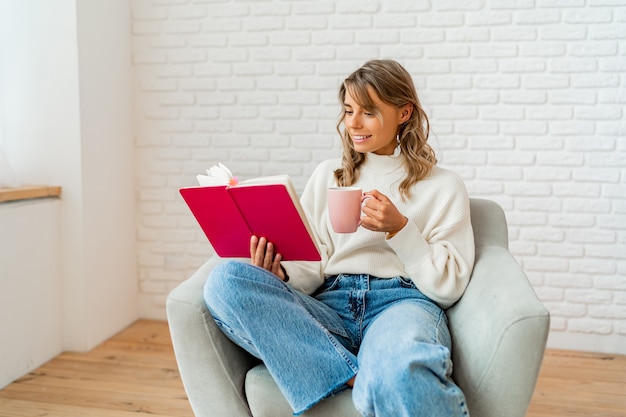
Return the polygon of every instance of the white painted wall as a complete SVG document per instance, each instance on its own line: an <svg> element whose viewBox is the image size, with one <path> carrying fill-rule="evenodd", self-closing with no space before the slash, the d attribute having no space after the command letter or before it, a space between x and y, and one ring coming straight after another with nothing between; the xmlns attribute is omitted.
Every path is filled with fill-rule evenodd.
<svg viewBox="0 0 626 417"><path fill-rule="evenodd" d="M42 199L30 201L0 204L0 389L14 380L62 352L64 346L62 327L63 320L62 297L60 220L60 201L56 199Z"/></svg>
<svg viewBox="0 0 626 417"><path fill-rule="evenodd" d="M21 182L59 185L63 189L59 210L60 245L58 254L60 263L60 284L62 319L60 330L63 350L87 350L124 328L138 318L134 207L134 156L131 126L130 13L128 1L31 0L27 1L0 0L0 24L3 36L1 59L4 92L3 139L6 151ZM46 316L59 299L52 296L50 302L32 305L34 315ZM16 312L30 302L29 298L13 297L4 308ZM0 321L4 330L16 318L2 314ZM40 339L34 334L32 339L23 341L24 348ZM12 272L22 267L9 261L9 268ZM49 343L55 347L59 339L56 335ZM8 216L14 217L13 208L7 207ZM2 337L10 338L13 334L3 332ZM2 362L17 359L1 357Z"/></svg>
<svg viewBox="0 0 626 417"><path fill-rule="evenodd" d="M550 347L626 353L626 22L626 3L614 0L482 0L254 1L250 0L196 1L133 1L133 63L138 82L135 92L138 106L135 127L139 157L139 254L142 316L164 318L164 296L208 257L212 252L177 192L178 187L194 183L194 176L217 162L223 162L242 178L279 173L291 174L300 191L317 162L339 154L339 140L334 128L339 109L335 94L342 79L368 59L389 57L401 61L412 74L433 126L431 140L443 166L462 174L472 196L492 199L502 204L508 217L512 251L529 276L540 298L552 313Z"/></svg>
<svg viewBox="0 0 626 417"><path fill-rule="evenodd" d="M69 276L65 284L66 294L83 284L84 294L74 294L73 299L87 301L84 306L77 303L67 304L65 313L69 321L66 330L66 342L78 349L88 349L120 330L138 318L138 296L135 219L135 158L132 130L130 7L128 0L86 1L76 0L77 11L79 91L80 117L82 222L80 226L82 231L83 269ZM69 256L64 262L73 263Z"/></svg>

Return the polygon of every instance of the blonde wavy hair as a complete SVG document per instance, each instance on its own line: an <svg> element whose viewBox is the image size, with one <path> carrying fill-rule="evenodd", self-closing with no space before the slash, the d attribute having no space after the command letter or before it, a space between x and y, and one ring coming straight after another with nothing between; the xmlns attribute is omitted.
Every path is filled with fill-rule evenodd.
<svg viewBox="0 0 626 417"><path fill-rule="evenodd" d="M430 174L437 161L434 151L427 142L429 136L430 126L427 116L421 105L411 76L399 63L393 60L370 60L346 78L339 90L338 96L342 109L337 126L337 130L341 137L343 146L342 167L336 170L334 174L339 186L349 186L355 183L359 175L359 166L366 160L366 155L355 150L349 134L343 125L345 110L344 105L347 91L358 105L380 117L380 111L376 108L367 88L371 87L381 101L394 107L401 108L408 104L412 105L413 110L409 119L399 127L398 135L401 155L407 174L406 178L401 182L399 189L403 198L410 198L410 190L413 185Z"/></svg>

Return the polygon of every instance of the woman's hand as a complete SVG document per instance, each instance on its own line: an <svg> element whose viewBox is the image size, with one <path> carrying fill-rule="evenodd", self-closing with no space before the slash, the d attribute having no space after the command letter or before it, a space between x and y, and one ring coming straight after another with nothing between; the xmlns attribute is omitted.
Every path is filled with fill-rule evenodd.
<svg viewBox="0 0 626 417"><path fill-rule="evenodd" d="M407 224L408 220L397 208L388 197L376 190L372 190L364 193L365 202L362 210L365 216L361 217L361 225L365 228L373 231L386 232L392 235L398 232Z"/></svg>
<svg viewBox="0 0 626 417"><path fill-rule="evenodd" d="M267 241L266 238L262 237L260 239L256 236L252 236L250 242L250 246L251 264L266 269L274 274L283 281L285 281L285 273L280 264L282 257L280 253L274 254L274 247L273 243Z"/></svg>

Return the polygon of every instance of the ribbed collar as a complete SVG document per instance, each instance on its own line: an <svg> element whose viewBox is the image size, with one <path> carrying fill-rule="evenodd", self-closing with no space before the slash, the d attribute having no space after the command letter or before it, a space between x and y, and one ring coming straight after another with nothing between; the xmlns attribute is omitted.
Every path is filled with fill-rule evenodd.
<svg viewBox="0 0 626 417"><path fill-rule="evenodd" d="M400 155L397 156L393 155L379 155L372 153L366 153L366 160L363 166L372 172L380 174L388 174L393 172L399 169L403 168L403 157Z"/></svg>

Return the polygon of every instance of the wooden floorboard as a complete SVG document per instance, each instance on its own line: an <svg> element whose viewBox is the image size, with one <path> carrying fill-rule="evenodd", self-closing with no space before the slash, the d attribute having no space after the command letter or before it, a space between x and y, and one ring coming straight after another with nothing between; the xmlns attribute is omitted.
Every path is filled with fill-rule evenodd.
<svg viewBox="0 0 626 417"><path fill-rule="evenodd" d="M88 353L64 353L0 391L0 417L27 417L36 416L59 417L128 417L137 413L173 417L193 417L176 365L167 324L160 321L141 320ZM626 417L626 356L554 350L547 350L538 383L526 417Z"/></svg>
<svg viewBox="0 0 626 417"><path fill-rule="evenodd" d="M44 416L51 417L71 417L75 416L104 417L114 416L125 417L139 413L160 416L193 417L176 365L168 328L166 322L141 320L89 352L85 353L64 353L0 391L0 417Z"/></svg>
<svg viewBox="0 0 626 417"><path fill-rule="evenodd" d="M545 356L535 391L526 417L561 417L565 416L584 417L626 417L626 356L606 354L578 352L558 350L548 350Z"/></svg>

